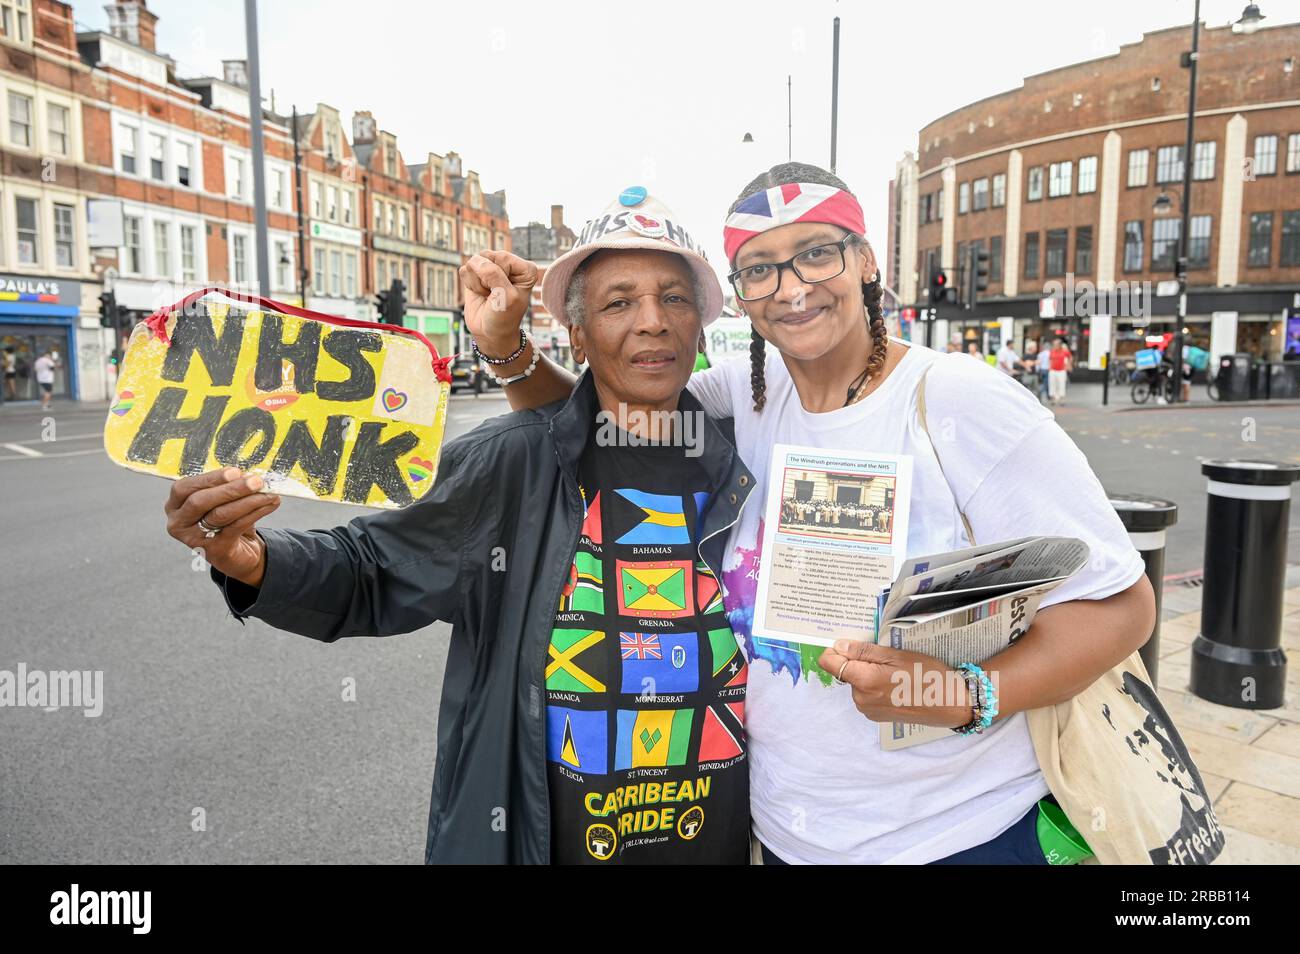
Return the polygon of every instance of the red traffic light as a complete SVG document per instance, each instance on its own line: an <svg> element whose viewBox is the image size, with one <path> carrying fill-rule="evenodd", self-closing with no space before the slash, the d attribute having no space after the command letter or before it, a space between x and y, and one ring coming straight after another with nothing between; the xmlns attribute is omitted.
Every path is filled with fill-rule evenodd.
<svg viewBox="0 0 1300 954"><path fill-rule="evenodd" d="M917 308L906 307L901 310L901 317L905 320L914 321L917 317Z"/></svg>
<svg viewBox="0 0 1300 954"><path fill-rule="evenodd" d="M941 286L946 286L947 281L945 272L938 272L936 275L934 280L936 285Z"/></svg>

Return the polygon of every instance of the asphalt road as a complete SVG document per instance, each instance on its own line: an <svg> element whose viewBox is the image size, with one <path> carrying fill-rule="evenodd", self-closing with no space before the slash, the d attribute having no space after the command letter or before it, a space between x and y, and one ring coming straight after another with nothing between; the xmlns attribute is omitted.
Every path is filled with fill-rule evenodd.
<svg viewBox="0 0 1300 954"><path fill-rule="evenodd" d="M0 409L0 486L2 493L0 670L103 670L103 715L90 719L75 710L0 709L0 863L211 863L420 863L422 856L448 627L440 624L402 637L323 644L230 617L204 571L194 569L188 551L165 536L162 509L168 484L111 466L99 447L105 407L60 405L53 414L55 440L43 440L46 416L30 406ZM1182 507L1180 522L1171 534L1167 572L1195 571L1201 564L1205 486L1197 457L1242 456L1300 460L1300 407L1216 407L1126 412L1081 405L1090 393L1082 389L1058 415L1110 490L1168 496ZM268 525L307 527L346 521L360 510L287 499ZM506 407L501 396L453 398L448 432L453 437ZM1300 512L1293 507L1291 554L1300 554ZM355 680L356 702L342 699L347 681Z"/></svg>

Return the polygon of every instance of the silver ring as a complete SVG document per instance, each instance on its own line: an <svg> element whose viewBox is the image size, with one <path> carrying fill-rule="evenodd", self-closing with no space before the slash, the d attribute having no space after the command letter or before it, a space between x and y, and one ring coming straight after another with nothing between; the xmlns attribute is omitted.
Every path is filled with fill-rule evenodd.
<svg viewBox="0 0 1300 954"><path fill-rule="evenodd" d="M205 538L210 539L216 536L223 528L210 526L202 517L197 521L197 525L204 533Z"/></svg>
<svg viewBox="0 0 1300 954"><path fill-rule="evenodd" d="M845 684L842 678L843 673L850 661L846 659L842 665L836 678L836 682L842 685Z"/></svg>

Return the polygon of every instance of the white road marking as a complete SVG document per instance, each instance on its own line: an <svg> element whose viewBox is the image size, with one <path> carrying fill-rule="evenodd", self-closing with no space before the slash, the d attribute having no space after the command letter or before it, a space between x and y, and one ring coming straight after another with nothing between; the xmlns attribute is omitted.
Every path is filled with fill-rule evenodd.
<svg viewBox="0 0 1300 954"><path fill-rule="evenodd" d="M46 456L41 452L25 447L17 443L3 443L0 447L13 451L19 454L35 457Z"/></svg>

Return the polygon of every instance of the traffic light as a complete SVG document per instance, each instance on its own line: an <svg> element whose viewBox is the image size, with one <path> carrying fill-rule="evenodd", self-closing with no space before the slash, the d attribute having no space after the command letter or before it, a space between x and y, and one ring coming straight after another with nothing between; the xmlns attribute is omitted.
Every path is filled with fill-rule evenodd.
<svg viewBox="0 0 1300 954"><path fill-rule="evenodd" d="M388 297L388 304L390 312L387 323L399 326L403 326L406 307L406 301L404 291L404 283L400 280L394 279Z"/></svg>
<svg viewBox="0 0 1300 954"><path fill-rule="evenodd" d="M100 316L100 325L104 328L118 328L119 312L114 291L106 291L99 296L101 305Z"/></svg>
<svg viewBox="0 0 1300 954"><path fill-rule="evenodd" d="M975 306L978 292L986 290L988 286L989 270L989 253L978 243L973 243L969 248L967 258L964 303L965 307L971 308Z"/></svg>
<svg viewBox="0 0 1300 954"><path fill-rule="evenodd" d="M377 293L375 300L378 321L382 323L387 323L389 315L389 298L390 292L387 290L382 290Z"/></svg>
<svg viewBox="0 0 1300 954"><path fill-rule="evenodd" d="M929 299L932 306L953 301L955 297L955 292L949 285L946 273L942 268L935 268L930 277L929 290Z"/></svg>

